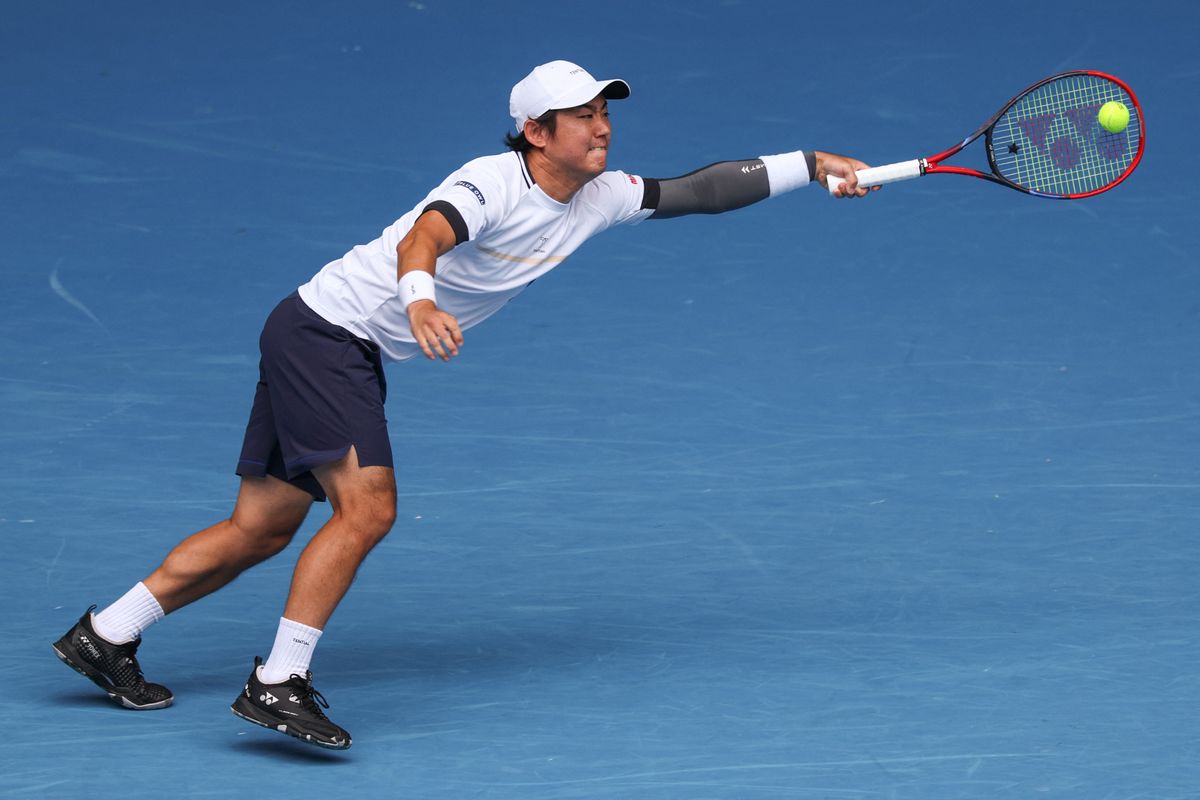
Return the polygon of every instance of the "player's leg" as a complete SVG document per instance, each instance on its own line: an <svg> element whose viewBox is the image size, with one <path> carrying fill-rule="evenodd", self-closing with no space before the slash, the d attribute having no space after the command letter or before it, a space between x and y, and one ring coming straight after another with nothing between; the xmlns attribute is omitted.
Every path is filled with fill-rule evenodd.
<svg viewBox="0 0 1200 800"><path fill-rule="evenodd" d="M136 655L144 629L167 614L225 585L244 570L277 553L287 545L304 518L314 498L309 493L274 478L244 478L232 516L187 538L171 551L161 566L98 616L93 616L93 605L53 647L60 660L101 686L113 701L127 708L142 710L163 708L173 703L173 694L163 685L146 682Z"/></svg>
<svg viewBox="0 0 1200 800"><path fill-rule="evenodd" d="M333 510L331 518L310 541L301 554L295 569L284 616L318 629L323 627L351 584L360 565L374 546L385 537L394 523L396 514L396 491L393 468L378 466L359 467L356 449L351 448L346 458L313 470L327 493Z"/></svg>
<svg viewBox="0 0 1200 800"><path fill-rule="evenodd" d="M334 513L305 548L298 560L284 613L270 657L264 665L258 658L243 691L231 707L235 714L247 720L324 747L339 749L351 746L350 734L327 718L317 702L308 665L325 624L348 589L367 554L390 531L395 519L396 491L392 467L360 466L356 448L352 446L344 458L313 470L329 498Z"/></svg>
<svg viewBox="0 0 1200 800"><path fill-rule="evenodd" d="M304 520L314 500L311 494L289 483L268 475L264 477L243 477L237 503L230 517L187 538L173 549L163 562L144 582L166 613L170 613L224 586L247 569L277 554L287 546Z"/></svg>

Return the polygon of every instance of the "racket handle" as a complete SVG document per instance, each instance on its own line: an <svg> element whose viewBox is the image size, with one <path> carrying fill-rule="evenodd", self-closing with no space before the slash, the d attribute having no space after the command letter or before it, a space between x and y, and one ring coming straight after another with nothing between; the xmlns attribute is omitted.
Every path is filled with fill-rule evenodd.
<svg viewBox="0 0 1200 800"><path fill-rule="evenodd" d="M890 183L920 177L923 173L922 159L913 160L864 169L856 172L860 188L884 185ZM827 175L827 186L831 194L843 183L844 178L834 175Z"/></svg>

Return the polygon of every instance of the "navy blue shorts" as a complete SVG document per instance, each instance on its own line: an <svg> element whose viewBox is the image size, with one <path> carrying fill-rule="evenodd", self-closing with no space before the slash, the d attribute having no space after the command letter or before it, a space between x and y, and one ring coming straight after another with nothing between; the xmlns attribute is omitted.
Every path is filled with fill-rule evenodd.
<svg viewBox="0 0 1200 800"><path fill-rule="evenodd" d="M394 467L384 408L387 389L379 347L318 316L294 292L276 307L266 321L260 339L260 376L236 472L242 476L274 476L309 492L319 502L327 498L311 469L343 458L354 445L360 465Z"/></svg>

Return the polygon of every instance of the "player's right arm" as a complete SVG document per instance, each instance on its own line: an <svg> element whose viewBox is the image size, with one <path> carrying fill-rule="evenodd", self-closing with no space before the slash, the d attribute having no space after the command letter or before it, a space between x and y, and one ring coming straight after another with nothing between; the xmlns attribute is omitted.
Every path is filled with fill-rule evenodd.
<svg viewBox="0 0 1200 800"><path fill-rule="evenodd" d="M679 177L667 179L646 179L647 189L643 198L643 208L655 209L649 219L664 219L693 214L716 214L740 208L819 180L823 186L828 174L846 179L835 193L836 197L862 197L868 190L858 188L854 170L867 168L862 161L820 151L797 151L790 153L747 160L719 162Z"/></svg>
<svg viewBox="0 0 1200 800"><path fill-rule="evenodd" d="M397 270L400 296L405 303L411 330L416 341L429 359L433 360L439 357L445 361L458 354L463 338L456 317L438 309L433 293L433 280L437 259L455 247L458 241L454 228L442 213L434 209L426 209L397 247Z"/></svg>

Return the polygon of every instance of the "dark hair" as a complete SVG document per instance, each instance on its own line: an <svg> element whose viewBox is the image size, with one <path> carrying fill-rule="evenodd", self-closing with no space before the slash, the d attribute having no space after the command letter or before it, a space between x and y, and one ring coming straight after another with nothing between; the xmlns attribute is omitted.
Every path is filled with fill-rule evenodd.
<svg viewBox="0 0 1200 800"><path fill-rule="evenodd" d="M504 138L505 145L510 149L523 154L528 152L534 147L526 138L523 131L517 134L506 134ZM556 130L557 110L551 109L533 121L546 129L552 137Z"/></svg>

